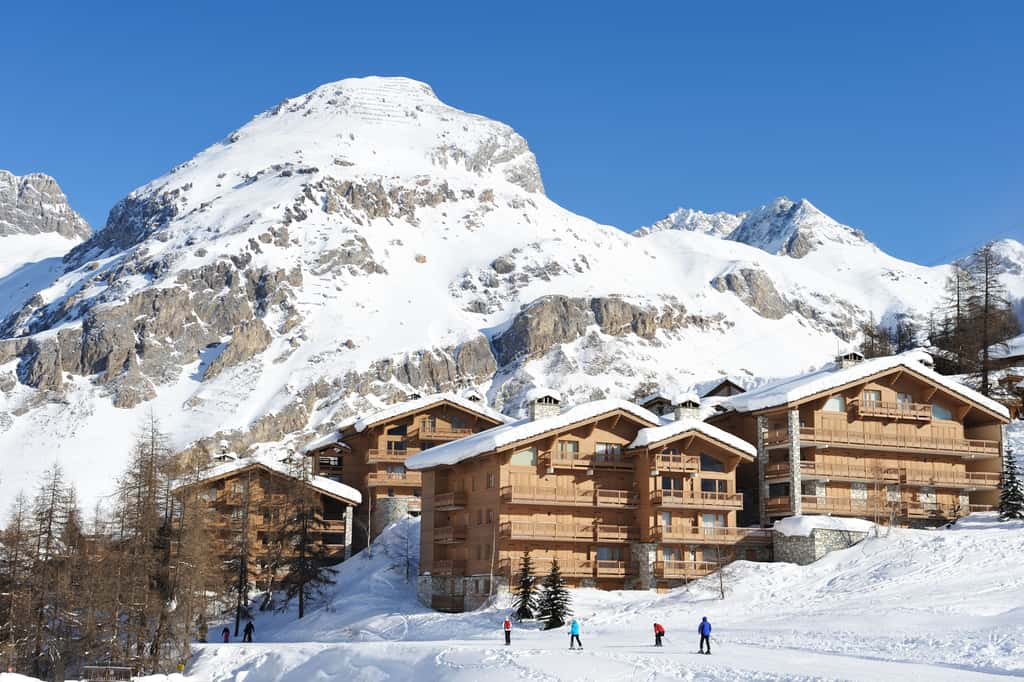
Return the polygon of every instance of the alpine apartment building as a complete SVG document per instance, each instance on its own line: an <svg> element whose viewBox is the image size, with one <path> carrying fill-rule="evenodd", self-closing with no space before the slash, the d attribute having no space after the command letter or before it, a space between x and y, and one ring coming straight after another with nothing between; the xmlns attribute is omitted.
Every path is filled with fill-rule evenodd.
<svg viewBox="0 0 1024 682"><path fill-rule="evenodd" d="M773 519L799 514L826 514L858 517L900 525L930 525L978 511L991 510L998 499L1004 428L1010 416L1005 406L931 369L930 357L918 351L867 360L854 352L842 356L826 368L722 399L709 421L757 446L756 463L741 466L739 484L754 492L746 519L767 526Z"/></svg>
<svg viewBox="0 0 1024 682"><path fill-rule="evenodd" d="M599 400L563 409L557 393L538 391L529 397L529 417L418 453L404 464L421 475L423 488L419 590L420 601L437 609L459 611L479 605L513 578L523 553L529 550L537 575L546 573L554 559L570 584L603 588L666 588L706 574L735 557L767 559L768 531L737 527L744 496L736 487L736 468L742 462L754 462L754 446L698 419L682 405L671 417L661 417L642 407L622 400Z"/></svg>
<svg viewBox="0 0 1024 682"><path fill-rule="evenodd" d="M303 452L312 459L313 473L343 483L360 492L363 502L356 511L354 544L357 551L367 545L367 527L373 539L389 524L407 516L420 514L423 487L420 472L407 470L406 459L413 455L505 423L509 418L487 407L479 394L470 393L466 396L444 393L413 398L367 414L347 419L328 435L306 445Z"/></svg>

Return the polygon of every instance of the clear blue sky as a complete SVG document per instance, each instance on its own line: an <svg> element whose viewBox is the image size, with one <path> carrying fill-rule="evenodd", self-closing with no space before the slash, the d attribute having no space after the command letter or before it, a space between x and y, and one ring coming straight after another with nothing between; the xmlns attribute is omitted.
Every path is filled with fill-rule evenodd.
<svg viewBox="0 0 1024 682"><path fill-rule="evenodd" d="M15 2L5 6L0 24L0 57L4 66L0 106L0 168L52 173L90 223L101 225L115 200L227 134L266 107L332 80L361 75L405 75L430 83L443 101L506 122L523 134L538 157L549 196L569 209L627 230L649 223L680 205L710 210L744 211L781 194L807 198L838 219L866 230L870 238L896 255L931 264L951 259L989 238L1024 234L1024 2L692 3L581 3L575 8L550 0L543 3L310 2L198 3Z"/></svg>

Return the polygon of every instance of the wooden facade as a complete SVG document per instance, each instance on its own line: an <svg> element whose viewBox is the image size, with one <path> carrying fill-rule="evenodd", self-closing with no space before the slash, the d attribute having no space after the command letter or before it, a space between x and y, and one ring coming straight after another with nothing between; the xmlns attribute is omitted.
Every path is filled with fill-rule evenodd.
<svg viewBox="0 0 1024 682"><path fill-rule="evenodd" d="M759 520L765 526L773 519L802 513L861 517L882 522L909 525L943 522L976 511L990 510L997 501L1001 467L1003 415L907 365L896 365L801 398L757 410L734 412L710 419L717 426L759 445L758 463L741 467L739 480L758 494L747 510L747 520Z"/></svg>
<svg viewBox="0 0 1024 682"><path fill-rule="evenodd" d="M320 526L313 531L332 561L341 562L351 554L351 525L352 509L358 502L358 496L344 494L328 481L319 483L314 479L306 481L291 476L281 468L258 462L247 463L243 460L236 465L215 467L209 476L175 489L174 494L179 500L186 497L205 505L211 515L207 526L212 538L211 550L225 562L238 555L240 546L245 545L253 581L263 579L273 545L273 537L288 514L293 498L298 494L309 495L319 501Z"/></svg>
<svg viewBox="0 0 1024 682"><path fill-rule="evenodd" d="M388 524L406 516L421 514L423 482L420 472L406 470L405 463L407 458L437 445L453 441L503 423L499 415L487 409L473 409L473 401L458 401L442 396L415 399L383 410L380 417L371 416L340 429L337 441L309 451L315 473L344 483L361 492L363 502L356 511L355 550L366 547L368 527L371 539L376 537Z"/></svg>
<svg viewBox="0 0 1024 682"><path fill-rule="evenodd" d="M658 418L646 410L621 408L611 404L605 412L563 425L567 414L535 417L527 430L515 425L503 427L533 433L501 447L488 450L449 466L428 466L423 472L424 492L420 563L422 600L438 609L459 610L479 604L495 586L489 582L492 574L501 586L513 579L525 550L530 552L537 574L546 573L554 559L570 585L613 589L666 586L705 575L732 558L764 558L769 537L763 530L737 528L737 511L743 507L743 495L736 487L735 471L739 462L753 456L696 431L685 431L643 447L631 447L640 431L657 426ZM544 423L560 424L544 430Z"/></svg>

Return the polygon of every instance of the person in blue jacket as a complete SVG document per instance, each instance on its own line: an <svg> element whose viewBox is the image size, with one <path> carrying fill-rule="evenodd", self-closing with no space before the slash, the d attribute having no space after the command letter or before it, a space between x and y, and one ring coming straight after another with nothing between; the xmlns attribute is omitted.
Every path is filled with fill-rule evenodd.
<svg viewBox="0 0 1024 682"><path fill-rule="evenodd" d="M700 635L700 653L710 655L711 653L710 637L712 626L705 615L698 627L698 631ZM707 645L707 651L704 650L705 642Z"/></svg>
<svg viewBox="0 0 1024 682"><path fill-rule="evenodd" d="M573 618L570 624L570 650L574 649L574 644L578 644L579 648L582 649L582 644L579 636L580 632L580 626L577 620Z"/></svg>

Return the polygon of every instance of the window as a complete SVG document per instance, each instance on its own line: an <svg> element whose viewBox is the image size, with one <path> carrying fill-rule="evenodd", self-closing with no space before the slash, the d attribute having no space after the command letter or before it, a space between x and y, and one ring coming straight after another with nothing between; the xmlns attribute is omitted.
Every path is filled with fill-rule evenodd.
<svg viewBox="0 0 1024 682"><path fill-rule="evenodd" d="M723 493L727 492L727 481L716 479L701 479L701 492L719 493Z"/></svg>
<svg viewBox="0 0 1024 682"><path fill-rule="evenodd" d="M844 396L838 395L829 398L824 407L824 410L835 412L846 412L846 401Z"/></svg>
<svg viewBox="0 0 1024 682"><path fill-rule="evenodd" d="M703 513L701 516L701 525L704 527L708 527L713 528L726 526L725 515L713 513Z"/></svg>
<svg viewBox="0 0 1024 682"><path fill-rule="evenodd" d="M673 490L682 490L682 481L681 479L668 476L662 476L662 490L672 491Z"/></svg>
<svg viewBox="0 0 1024 682"><path fill-rule="evenodd" d="M327 466L336 467L340 466L340 458L332 456L319 456L319 464L322 466Z"/></svg>
<svg viewBox="0 0 1024 682"><path fill-rule="evenodd" d="M388 488L387 491L387 496L390 497L394 497L395 495L395 489L393 488Z"/></svg>
<svg viewBox="0 0 1024 682"><path fill-rule="evenodd" d="M622 460L622 446L618 444L606 443L597 443L595 447L595 458L597 462L617 462Z"/></svg>
<svg viewBox="0 0 1024 682"><path fill-rule="evenodd" d="M598 546L596 554L596 559L599 561L621 561L621 547Z"/></svg>
<svg viewBox="0 0 1024 682"><path fill-rule="evenodd" d="M769 498L782 497L786 497L790 495L790 490L789 483L776 483L769 485Z"/></svg>
<svg viewBox="0 0 1024 682"><path fill-rule="evenodd" d="M720 473L725 473L725 464L719 460L704 453L701 453L700 458L700 470L702 471Z"/></svg>
<svg viewBox="0 0 1024 682"><path fill-rule="evenodd" d="M661 519L662 527L667 530L671 529L672 523L672 516L671 512L667 512L663 511L661 514Z"/></svg>
<svg viewBox="0 0 1024 682"><path fill-rule="evenodd" d="M407 425L400 425L402 426L392 427L386 431L386 435L393 436L405 436L407 432Z"/></svg>
<svg viewBox="0 0 1024 682"><path fill-rule="evenodd" d="M903 392L897 392L897 403L902 405L905 404L910 404L914 402L914 398L911 393Z"/></svg>
<svg viewBox="0 0 1024 682"><path fill-rule="evenodd" d="M665 546L663 548L662 555L663 561L669 562L674 561L682 561L682 555L681 548Z"/></svg>
<svg viewBox="0 0 1024 682"><path fill-rule="evenodd" d="M932 415L934 419L949 420L953 420L953 415L950 409L943 405L936 403L932 404Z"/></svg>
<svg viewBox="0 0 1024 682"><path fill-rule="evenodd" d="M459 416L454 416L450 418L450 424L453 429L459 429L464 428L463 424L464 424L463 420Z"/></svg>
<svg viewBox="0 0 1024 682"><path fill-rule="evenodd" d="M869 389L871 390L864 390L862 396L863 401L866 403L881 403L881 390Z"/></svg>
<svg viewBox="0 0 1024 682"><path fill-rule="evenodd" d="M526 449L513 453L510 459L510 465L519 466L536 466L537 462L537 450L534 446Z"/></svg>
<svg viewBox="0 0 1024 682"><path fill-rule="evenodd" d="M494 473L488 473L486 480L486 488L492 488L496 487L496 477Z"/></svg>
<svg viewBox="0 0 1024 682"><path fill-rule="evenodd" d="M483 510L479 509L477 511L477 518L476 522L478 526L483 524Z"/></svg>
<svg viewBox="0 0 1024 682"><path fill-rule="evenodd" d="M493 524L494 520L494 510L490 509L488 509L486 514L487 518L487 523L489 524Z"/></svg>
<svg viewBox="0 0 1024 682"><path fill-rule="evenodd" d="M576 459L579 453L579 441L568 441L564 440L558 442L560 458L569 460Z"/></svg>
<svg viewBox="0 0 1024 682"><path fill-rule="evenodd" d="M390 440L386 442L386 448L388 452L405 452L407 443L403 440L399 440L395 441Z"/></svg>

